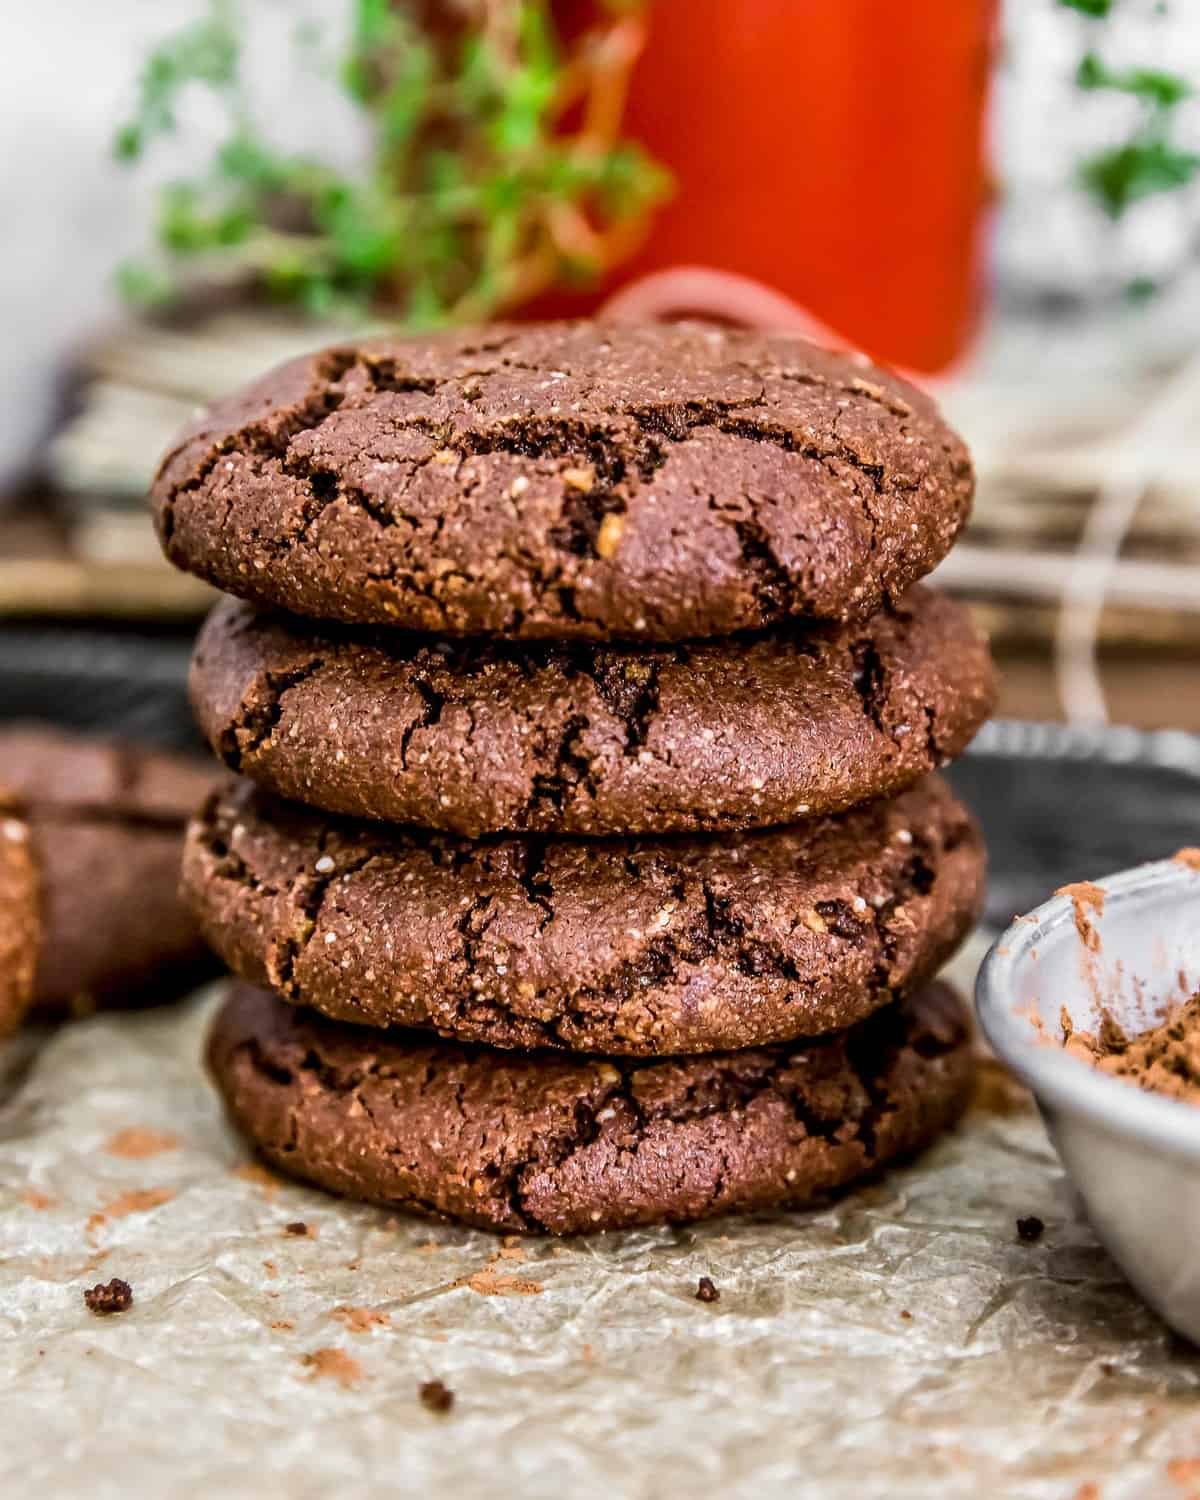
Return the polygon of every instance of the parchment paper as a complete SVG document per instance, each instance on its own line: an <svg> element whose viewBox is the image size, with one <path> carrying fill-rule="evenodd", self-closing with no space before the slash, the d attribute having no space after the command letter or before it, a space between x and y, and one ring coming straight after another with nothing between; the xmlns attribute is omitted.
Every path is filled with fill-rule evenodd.
<svg viewBox="0 0 1200 1500"><path fill-rule="evenodd" d="M148 1496L270 1500L339 1495L688 1497L713 1493L768 1497L1130 1497L1200 1492L1200 1362L1143 1308L1082 1222L1034 1111L993 1066L966 1125L916 1164L818 1211L568 1242L508 1242L347 1204L263 1174L226 1127L198 1061L213 991L178 1009L98 1018L10 1048L0 1113L0 1493L7 1499ZM104 1319L85 1310L82 1289L116 1275L133 1285L134 1307ZM437 1377L456 1394L447 1416L426 1410L417 1387ZM1014 1220L1034 1214L1046 1222L1038 1243L1019 1243ZM721 1300L706 1306L693 1295L701 1274L715 1280Z"/></svg>

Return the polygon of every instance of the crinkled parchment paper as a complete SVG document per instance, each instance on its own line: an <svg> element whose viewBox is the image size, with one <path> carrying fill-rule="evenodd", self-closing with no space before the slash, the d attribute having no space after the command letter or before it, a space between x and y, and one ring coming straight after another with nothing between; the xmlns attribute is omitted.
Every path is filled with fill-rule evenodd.
<svg viewBox="0 0 1200 1500"><path fill-rule="evenodd" d="M10 1048L0 1095L0 1492L6 1499L149 1496L271 1500L337 1495L689 1497L711 1493L769 1497L1156 1497L1200 1491L1200 1357L1173 1340L1130 1291L1082 1221L1032 1107L994 1071L966 1125L918 1163L819 1211L569 1242L510 1242L350 1205L267 1176L227 1129L198 1061L213 992L172 1011L98 1018ZM119 1275L134 1287L132 1310L102 1319L84 1309L83 1288ZM426 1410L417 1388L437 1377L456 1393L448 1416ZM1038 1243L1019 1243L1014 1220L1035 1214L1046 1222ZM701 1274L716 1282L721 1300L705 1305L693 1295Z"/></svg>

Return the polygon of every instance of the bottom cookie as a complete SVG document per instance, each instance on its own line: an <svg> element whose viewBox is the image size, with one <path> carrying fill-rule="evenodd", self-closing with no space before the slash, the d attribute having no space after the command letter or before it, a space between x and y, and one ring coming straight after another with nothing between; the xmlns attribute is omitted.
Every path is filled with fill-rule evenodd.
<svg viewBox="0 0 1200 1500"><path fill-rule="evenodd" d="M342 1195L501 1231L564 1234L694 1220L731 1212L801 1206L929 1143L963 1111L974 1070L964 1007L952 989L938 983L847 1030L802 1044L692 1057L642 1061L503 1052L332 1022L241 983L235 984L215 1021L209 1044L209 1065L232 1119L268 1161L290 1174Z"/></svg>

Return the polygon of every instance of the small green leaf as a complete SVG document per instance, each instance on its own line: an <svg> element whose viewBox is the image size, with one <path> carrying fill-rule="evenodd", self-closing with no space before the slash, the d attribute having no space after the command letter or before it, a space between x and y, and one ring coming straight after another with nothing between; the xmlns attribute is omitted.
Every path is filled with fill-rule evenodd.
<svg viewBox="0 0 1200 1500"><path fill-rule="evenodd" d="M407 147L429 107L429 96L433 81L434 61L432 50L425 44L405 48L397 76L375 105L384 142L392 151Z"/></svg>
<svg viewBox="0 0 1200 1500"><path fill-rule="evenodd" d="M1092 18L1107 18L1111 12L1115 0L1057 0L1060 6L1077 11Z"/></svg>
<svg viewBox="0 0 1200 1500"><path fill-rule="evenodd" d="M178 254L191 254L239 244L247 238L254 221L247 205L236 202L218 201L212 204L207 203L193 184L177 183L167 186L159 200L159 233L164 247Z"/></svg>
<svg viewBox="0 0 1200 1500"><path fill-rule="evenodd" d="M1113 218L1120 218L1131 204L1152 195L1189 184L1200 170L1200 155L1178 149L1166 141L1156 138L1136 141L1098 154L1085 161L1080 170L1081 180Z"/></svg>
<svg viewBox="0 0 1200 1500"><path fill-rule="evenodd" d="M300 289L300 301L305 310L314 317L322 318L328 315L336 301L336 288L327 278L314 276L304 279Z"/></svg>
<svg viewBox="0 0 1200 1500"><path fill-rule="evenodd" d="M353 26L355 47L366 50L379 46L386 41L393 18L390 0L355 0Z"/></svg>
<svg viewBox="0 0 1200 1500"><path fill-rule="evenodd" d="M160 308L170 303L174 290L169 277L161 267L138 261L125 261L117 267L115 279L119 294L127 301L136 306L146 309Z"/></svg>
<svg viewBox="0 0 1200 1500"><path fill-rule="evenodd" d="M1137 277L1130 280L1124 288L1124 295L1129 302L1136 305L1141 305L1153 299L1161 290L1160 286L1154 279L1147 277Z"/></svg>
<svg viewBox="0 0 1200 1500"><path fill-rule="evenodd" d="M143 138L141 129L136 124L129 124L120 128L115 135L113 145L113 154L118 161L134 161L141 155L143 147Z"/></svg>
<svg viewBox="0 0 1200 1500"><path fill-rule="evenodd" d="M281 193L287 186L291 173L289 164L261 142L243 131L239 131L218 149L216 163L220 175L265 193Z"/></svg>
<svg viewBox="0 0 1200 1500"><path fill-rule="evenodd" d="M1187 80L1178 75L1152 69L1135 69L1119 71L1110 70L1094 52L1088 52L1081 61L1076 73L1076 85L1088 91L1106 89L1122 92L1142 99L1163 109L1171 108L1190 96L1193 90Z"/></svg>
<svg viewBox="0 0 1200 1500"><path fill-rule="evenodd" d="M444 324L446 308L434 283L427 275L416 279L411 288L404 325L416 331L436 328Z"/></svg>

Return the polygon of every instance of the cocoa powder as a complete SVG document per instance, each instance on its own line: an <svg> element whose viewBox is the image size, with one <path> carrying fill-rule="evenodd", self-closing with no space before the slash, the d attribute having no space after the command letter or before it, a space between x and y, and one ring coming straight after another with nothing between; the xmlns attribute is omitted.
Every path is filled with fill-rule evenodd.
<svg viewBox="0 0 1200 1500"><path fill-rule="evenodd" d="M1200 1106L1200 992L1155 1026L1129 1037L1108 1012L1104 1013L1097 1033L1065 1029L1064 1044L1067 1051L1106 1073L1119 1077L1146 1091L1159 1093Z"/></svg>

